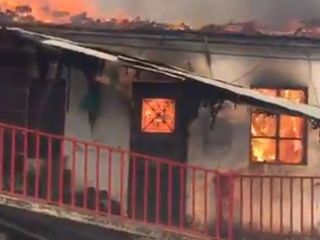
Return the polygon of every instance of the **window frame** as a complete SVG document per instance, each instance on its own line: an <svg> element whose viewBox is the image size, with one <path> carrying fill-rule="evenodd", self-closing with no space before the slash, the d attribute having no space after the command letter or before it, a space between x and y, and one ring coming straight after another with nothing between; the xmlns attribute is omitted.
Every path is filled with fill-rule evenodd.
<svg viewBox="0 0 320 240"><path fill-rule="evenodd" d="M297 138L281 137L280 134L280 119L281 115L284 116L289 114L271 113L275 115L276 127L276 132L274 137L267 137L269 136L261 137L256 137L252 136L251 128L252 124L252 115L260 110L259 108L252 109L252 107L250 111L249 140L249 159L251 164L255 164L260 165L260 164L273 165L283 165L296 166L307 165L308 143L308 122L306 118L302 117L304 121L303 133L301 138ZM252 139L256 139L274 139L276 143L275 144L276 150L275 157L276 155L275 161L271 162L272 161L265 161L261 162L253 160L251 143L252 145ZM303 150L301 162L297 163L289 163L281 161L279 156L280 154L280 140L298 140L302 142L302 146ZM252 85L251 88L253 90L257 89L276 90L276 96L280 98L280 91L285 90L295 90L304 92L305 100L304 104L308 104L308 87L282 87L260 86ZM260 111L268 113L269 112L261 109ZM293 115L288 115L291 116Z"/></svg>
<svg viewBox="0 0 320 240"><path fill-rule="evenodd" d="M145 97L147 98L142 98L141 105L140 124L140 129L141 133L146 134L160 134L167 135L174 134L176 131L177 119L176 112L177 108L176 104L176 100L171 98L161 97ZM170 101L173 108L173 118L172 129L168 124L168 131L165 131L147 130L147 127L144 127L144 119L143 121L144 111L145 102L146 100L146 104L149 105L149 107L152 107L148 104L147 104L147 101L157 101L155 100Z"/></svg>

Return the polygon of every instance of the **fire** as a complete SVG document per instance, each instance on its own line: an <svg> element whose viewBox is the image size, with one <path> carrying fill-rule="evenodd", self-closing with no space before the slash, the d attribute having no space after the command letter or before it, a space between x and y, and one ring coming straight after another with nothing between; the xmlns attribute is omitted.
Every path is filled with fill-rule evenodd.
<svg viewBox="0 0 320 240"><path fill-rule="evenodd" d="M251 143L251 150L252 160L256 162L268 162L272 163L277 162L292 164L300 163L303 159L304 152L303 147L305 121L304 118L285 115L267 114L269 113L256 111L252 113L251 122L251 134L252 138ZM256 90L266 95L277 96L299 103L302 103L306 101L306 97L304 91L300 90L284 90L262 89L258 89Z"/></svg>
<svg viewBox="0 0 320 240"><path fill-rule="evenodd" d="M127 17L130 15L123 11L114 12L111 17L106 17L98 8L96 1L81 0L77 0L75 5L73 1L61 0L0 0L0 22L10 23L14 22L25 23L34 23L61 24L81 26L106 29L147 29L170 30L190 30L191 27L182 22L168 23L160 23L143 19L139 17L133 18Z"/></svg>
<svg viewBox="0 0 320 240"><path fill-rule="evenodd" d="M230 23L220 25L214 24L208 24L202 27L197 28L182 21L176 21L172 23L164 23L152 21L139 16L133 16L126 12L121 11L115 12L110 16L106 16L98 6L97 0L77 0L76 2L68 0L0 0L0 23L7 23L17 22L22 23L38 23L74 25L92 28L108 29L135 30L167 30L190 31L209 33L238 34L253 35L258 34L271 36L275 35L286 36L293 36L297 37L302 36L313 38L320 38L320 19L314 19L308 22L301 20L293 20L289 22L287 26L283 26L276 29L271 29L267 26L262 25L255 21Z"/></svg>
<svg viewBox="0 0 320 240"><path fill-rule="evenodd" d="M144 99L142 106L142 115L141 128L143 132L154 133L172 133L175 128L175 102L170 99Z"/></svg>
<svg viewBox="0 0 320 240"><path fill-rule="evenodd" d="M183 21L170 23L164 22L157 22L147 19L142 16L133 16L129 12L117 11L106 17L99 7L98 0L79 0L75 1L65 0L0 0L0 23L40 23L55 24L74 25L88 28L132 30L166 30L187 31L202 32L202 33L260 35L275 36L273 35L284 36L320 38L320 20L316 18L309 21L305 21L298 19L292 19L287 25L281 26L275 29L261 24L256 21L240 22L232 22L220 25L209 23L199 28L192 25L187 24Z"/></svg>
<svg viewBox="0 0 320 240"><path fill-rule="evenodd" d="M99 13L95 5L92 1L82 0L77 0L76 3L74 1L58 0L0 0L0 7L1 11L6 12L11 12L17 15L17 18L25 17L29 16L39 21L46 22L67 22L70 20L70 16L78 14L83 12L87 12L90 15L98 17Z"/></svg>

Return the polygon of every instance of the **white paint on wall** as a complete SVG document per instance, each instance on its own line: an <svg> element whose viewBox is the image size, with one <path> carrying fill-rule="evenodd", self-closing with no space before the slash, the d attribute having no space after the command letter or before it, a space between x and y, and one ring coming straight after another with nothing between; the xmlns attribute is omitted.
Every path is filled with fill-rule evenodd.
<svg viewBox="0 0 320 240"><path fill-rule="evenodd" d="M83 74L76 69L72 69L71 77L69 110L66 115L65 135L90 142L94 142L101 145L112 147L114 150L104 147L98 149L95 145L88 145L87 164L87 186L96 187L97 185L100 190L107 190L114 200L119 200L121 198L120 193L123 193L122 198L126 199L128 176L128 156L125 154L121 154L121 149L125 150L129 149L129 126L130 122L127 108L124 99L119 91L109 86L101 84L102 95L101 112L92 132L89 124L87 112L80 108L81 104L87 93L87 83ZM85 185L85 145L79 143L76 149L76 172L76 185L80 191ZM66 143L66 154L68 158L67 167L72 170L73 151L72 142ZM118 176L123 175L122 183L123 185L123 191L121 191L121 183ZM99 151L99 173L97 170L97 157ZM99 174L99 181L96 179ZM111 157L111 165L110 164L110 155ZM111 178L111 186L109 181ZM112 170L109 170L110 165ZM109 177L109 172L112 175Z"/></svg>
<svg viewBox="0 0 320 240"><path fill-rule="evenodd" d="M250 129L250 109L246 106L229 103L220 111L213 130L209 131L209 112L205 109L200 109L198 118L189 126L188 153L188 163L202 167L218 169L222 171L232 171L243 173L277 175L317 175L320 164L318 137L318 133L309 126L308 131L307 166L283 166L273 165L254 167L249 163ZM213 66L215 78L234 80L245 75L238 83L250 88L250 84L270 86L299 86L308 87L309 104L318 105L320 90L316 80L320 78L320 71L314 67L310 68L310 64L306 61L274 60L250 59L243 57L225 57L213 56L214 61ZM259 179L253 181L253 218L250 220L249 193L249 181L244 181L243 194L244 207L242 218L244 227L249 226L252 220L251 229L259 230L260 224L259 209L262 203L264 214L262 224L266 231L271 231L270 224L270 201L267 189L270 183L266 182L263 187L265 196L261 203ZM305 207L301 216L301 199L299 183L293 184L294 198L292 209L293 231L301 233L301 218L304 223L304 231L310 230L311 218L310 208ZM280 203L279 190L274 187L273 206L273 231L280 231ZM207 192L211 194L208 198L209 221L213 222L216 216L215 190L212 177L209 181ZM200 213L205 209L204 203L205 189L196 187L196 196L204 196L196 198L197 209L196 222L204 222L204 215ZM283 203L284 209L282 213L284 217L283 224L284 231L290 230L290 219L288 218L290 202L289 193L285 192L283 196ZM234 185L235 191L235 218L239 223L240 215L239 211L240 201L240 184L237 180ZM192 216L192 178L189 174L188 181L187 212ZM311 205L311 183L304 182L304 198L305 204ZM314 201L314 225L320 225L319 209L318 202ZM200 175L196 180L197 186L203 186L204 174ZM283 182L285 191L289 189L289 182ZM320 192L313 185L315 198ZM246 74L258 65L257 69L248 74ZM225 217L227 208L225 207L224 211ZM275 182L273 186L280 185ZM317 66L318 62L311 65Z"/></svg>
<svg viewBox="0 0 320 240"><path fill-rule="evenodd" d="M187 157L188 163L206 168L224 171L234 170L243 173L261 173L273 175L279 174L286 175L316 175L320 165L318 138L318 133L309 127L308 132L308 157L306 166L266 166L253 168L249 161L250 107L228 103L219 114L213 130L208 131L209 119L209 112L205 109L199 109L199 117L189 127L188 150ZM209 67L203 53L179 53L163 52L143 50L135 51L131 49L129 54L175 65L209 76L211 67L214 78L230 82L234 81L249 88L251 84L275 86L287 86L298 85L308 87L309 103L316 106L320 101L320 85L318 80L320 76L320 62L311 61L252 58L243 56L211 55L212 63ZM121 96L105 87L103 91L103 108L102 115L96 124L94 133L91 135L87 114L79 108L81 102L86 93L86 83L84 77L79 71L73 70L72 73L70 106L66 120L66 135L90 141L97 141L118 148L129 149L129 115ZM193 224L198 225L204 222L204 197L206 192L208 198L207 209L209 213L208 220L213 222L216 216L215 190L213 182L214 174L207 174L208 185L206 190L204 186L204 173L199 170L196 174L195 198L196 208L192 207L192 174L188 172L187 181L187 192L186 207L188 215L192 215L194 209L196 214ZM117 201L120 197L120 187L119 180L121 166L119 153L112 167L112 195ZM77 148L77 185L80 189L84 183L84 158L83 149ZM103 162L100 167L100 175L105 177L99 181L100 189L108 189L108 181L107 176L109 171L107 163L107 152L103 152L100 157ZM89 168L89 184L94 186L96 182L96 157L92 148L88 156ZM295 201L293 207L294 231L301 231L300 227L301 213L299 201ZM267 223L270 217L269 199L265 197L263 225L268 232ZM248 204L244 208L245 213L242 217L245 226L249 225ZM274 211L274 232L279 224L279 211ZM255 195L253 203L254 209L258 209L261 203L259 197ZM253 227L260 225L260 219L254 210ZM128 169L126 163L123 168L125 186L127 183ZM71 169L72 153L69 145L68 152L68 167ZM305 190L305 202L310 202L310 191ZM254 182L255 194L259 194L259 184ZM279 197L274 197L274 206L279 206ZM314 216L318 216L319 207L316 202ZM310 228L310 221L306 220L305 230ZM240 196L235 194L235 202L239 204ZM239 190L239 182L235 183L235 191ZM288 196L284 196L284 204L288 204ZM235 219L239 221L239 212L235 212ZM290 222L284 221L284 227L288 228ZM320 219L314 217L315 224L320 223ZM294 185L295 192L299 190L299 185ZM310 217L309 211L305 213L305 218ZM315 196L319 195L320 191L314 191ZM248 183L245 183L244 189L248 189ZM269 183L265 183L264 188L268 188ZM296 199L300 198L299 194L295 193ZM123 194L127 193L126 185ZM243 195L249 196L246 190ZM286 182L284 187L289 188ZM269 49L269 52L277 50ZM128 159L124 158L125 163Z"/></svg>

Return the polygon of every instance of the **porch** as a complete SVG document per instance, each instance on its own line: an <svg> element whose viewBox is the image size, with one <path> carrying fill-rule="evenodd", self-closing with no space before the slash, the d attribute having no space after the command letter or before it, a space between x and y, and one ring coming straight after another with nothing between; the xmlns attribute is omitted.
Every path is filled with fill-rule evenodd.
<svg viewBox="0 0 320 240"><path fill-rule="evenodd" d="M1 204L47 215L74 220L108 228L118 228L124 231L149 236L163 234L159 229L171 234L189 237L191 239L203 238L214 239L240 239L245 238L264 239L268 236L291 237L318 237L319 213L319 192L320 176L258 175L225 173L130 152L125 150L41 132L0 123L0 172ZM119 164L118 173L111 167L115 164ZM172 185L175 177L175 183L187 181L187 184ZM97 167L93 169L87 168L89 162ZM79 158L78 152L84 151L83 159Z"/></svg>

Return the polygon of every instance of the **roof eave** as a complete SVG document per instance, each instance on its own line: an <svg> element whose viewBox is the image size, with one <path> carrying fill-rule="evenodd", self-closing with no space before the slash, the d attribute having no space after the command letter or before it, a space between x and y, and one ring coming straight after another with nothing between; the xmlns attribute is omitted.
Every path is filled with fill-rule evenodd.
<svg viewBox="0 0 320 240"><path fill-rule="evenodd" d="M148 71L159 74L182 80L192 80L224 91L245 103L257 106L265 106L271 109L278 109L285 112L308 117L312 119L320 120L320 109L319 107L303 104L294 103L278 97L272 97L263 95L253 90L244 88L240 86L234 85L218 79L211 79L186 70L171 66L142 59L136 58L113 51L92 49L84 44L48 35L41 34L24 30L19 28L12 28L9 30L18 32L27 37L31 37L44 45L58 48L73 52L75 52L100 59L110 62L132 67L138 69Z"/></svg>

